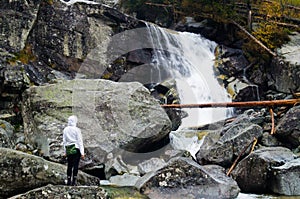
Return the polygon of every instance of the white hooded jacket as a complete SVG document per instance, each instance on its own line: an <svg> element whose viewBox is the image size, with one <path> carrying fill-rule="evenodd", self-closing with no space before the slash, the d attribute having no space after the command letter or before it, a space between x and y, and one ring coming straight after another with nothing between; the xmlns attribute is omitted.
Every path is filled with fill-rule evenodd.
<svg viewBox="0 0 300 199"><path fill-rule="evenodd" d="M82 156L83 154L84 156L84 149L83 142L82 138L81 131L77 126L76 128L77 121L77 117L75 116L70 116L68 119L68 125L63 131L63 145L65 153L66 153L66 151L65 147L69 145L75 144L75 147L79 149Z"/></svg>

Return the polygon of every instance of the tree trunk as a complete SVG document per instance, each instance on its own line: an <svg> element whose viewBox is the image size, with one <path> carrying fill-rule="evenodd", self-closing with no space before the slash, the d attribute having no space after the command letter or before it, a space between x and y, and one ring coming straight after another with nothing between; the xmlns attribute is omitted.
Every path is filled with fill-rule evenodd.
<svg viewBox="0 0 300 199"><path fill-rule="evenodd" d="M232 23L234 24L239 28L248 36L255 42L268 52L273 56L275 57L277 56L276 53L275 53L264 45L262 42L257 39L244 28L240 25L234 21L232 19Z"/></svg>

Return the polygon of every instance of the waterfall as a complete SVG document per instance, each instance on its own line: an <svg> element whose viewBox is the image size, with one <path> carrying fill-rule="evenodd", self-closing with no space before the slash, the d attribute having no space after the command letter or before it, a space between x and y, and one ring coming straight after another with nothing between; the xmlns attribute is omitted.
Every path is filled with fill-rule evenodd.
<svg viewBox="0 0 300 199"><path fill-rule="evenodd" d="M80 73L84 74L85 72L92 73L96 77L101 77L105 70L108 64L121 57L126 56L129 52L142 53L137 55L142 57L141 65L133 67L120 77L119 82L130 82L137 81L143 84L158 84L170 79L175 80L181 103L186 104L217 102L227 102L232 101L224 88L220 86L215 76L213 68L215 56L214 55L214 50L217 45L216 43L204 38L200 35L186 32L178 32L171 30L162 28L152 24L147 24L147 27L128 30L115 35L107 42L102 43L89 53L88 58L81 66ZM188 113L188 117L183 119L181 127L189 127L207 124L224 119L228 116L228 109L224 108L207 108L203 109L196 108L192 109L183 109ZM109 49L105 53L103 49ZM107 59L103 55L108 54Z"/></svg>
<svg viewBox="0 0 300 199"><path fill-rule="evenodd" d="M148 25L148 30L153 49L156 49L153 57L152 64L155 69L150 76L155 77L150 81L157 82L161 82L165 80L162 74L168 72L167 78L172 78L176 80L178 90L182 104L204 103L211 102L230 102L231 100L226 91L222 86L220 86L214 74L213 68L214 60L214 50L217 44L216 43L204 38L200 35L186 32L177 32L164 29L154 25ZM183 120L182 127L187 127L196 126L213 122L226 118L231 110L224 108L206 108L204 109L185 109L189 116Z"/></svg>

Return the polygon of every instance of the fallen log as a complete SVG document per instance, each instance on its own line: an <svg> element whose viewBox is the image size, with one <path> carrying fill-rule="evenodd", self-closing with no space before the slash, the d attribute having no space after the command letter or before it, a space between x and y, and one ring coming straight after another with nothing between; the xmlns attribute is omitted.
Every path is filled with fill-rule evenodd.
<svg viewBox="0 0 300 199"><path fill-rule="evenodd" d="M156 3L146 2L145 4L147 5L161 7L173 7L173 5L166 4L162 4Z"/></svg>
<svg viewBox="0 0 300 199"><path fill-rule="evenodd" d="M215 102L210 103L196 104L162 104L161 107L166 108L207 108L212 107L210 108L227 107L266 107L285 106L292 106L297 104L300 103L300 98L298 99L279 100L263 101L256 101L236 102L225 102L217 103L219 102L213 103Z"/></svg>

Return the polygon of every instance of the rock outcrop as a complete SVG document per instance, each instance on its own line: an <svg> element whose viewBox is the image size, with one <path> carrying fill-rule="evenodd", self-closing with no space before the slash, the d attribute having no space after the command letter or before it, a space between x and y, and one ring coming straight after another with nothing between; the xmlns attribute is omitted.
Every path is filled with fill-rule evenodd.
<svg viewBox="0 0 300 199"><path fill-rule="evenodd" d="M106 46L111 36L125 29L133 28L143 23L137 20L103 4L90 1L80 2L74 3L69 5L58 0L49 1L31 0L26 2L22 1L4 1L0 6L1 14L1 33L0 40L3 52L14 53L18 53L23 50L26 46L31 48L33 53L37 58L36 62L40 61L52 68L65 71L70 71L78 69L82 60L86 58L87 54L98 45ZM104 65L108 64L103 62Z"/></svg>
<svg viewBox="0 0 300 199"><path fill-rule="evenodd" d="M18 106L21 99L17 97L31 84L39 85L50 82L54 79L73 79L84 61L92 51L96 48L96 54L89 63L89 71L81 71L87 76L95 78L100 78L105 69L114 61L108 58L109 55L108 48L111 37L115 34L127 29L143 26L144 23L103 4L91 1L71 2L56 0L42 1L38 0L20 1L10 1L4 0L0 6L1 13L0 20L0 47L0 94L1 92L0 100L5 102L4 104L0 103L0 109L9 110L13 100ZM13 87L13 91L8 89Z"/></svg>
<svg viewBox="0 0 300 199"><path fill-rule="evenodd" d="M66 174L66 166L48 161L42 158L14 150L5 148L0 148L0 163L1 167L0 176L0 197L7 197L31 190L48 184L59 185L64 185L67 177ZM99 185L99 180L95 177L86 174L80 171L78 175L78 183L82 185Z"/></svg>
<svg viewBox="0 0 300 199"><path fill-rule="evenodd" d="M0 52L16 53L22 50L25 46L27 42L28 37L32 28L33 27L37 17L37 15L41 1L39 0L19 1L15 1L3 0L0 6L1 14L0 19L1 23L0 36Z"/></svg>
<svg viewBox="0 0 300 199"><path fill-rule="evenodd" d="M231 178L225 175L225 170L221 167L215 165L211 165L201 166L192 160L188 158L180 158L171 160L166 167L155 172L146 174L144 177L137 182L136 186L139 187L144 194L151 198L172 198L176 199L187 198L234 198L239 194L239 189L235 181Z"/></svg>
<svg viewBox="0 0 300 199"><path fill-rule="evenodd" d="M211 164L217 164L225 167L229 167L233 162L235 157L239 156L243 152L244 148L252 142L254 138L260 138L263 134L263 129L258 125L254 123L255 117L251 116L252 111L248 111L235 119L235 121L219 129L210 132L203 138L203 142L196 156L199 163L204 164L210 163ZM250 153L250 148L243 153L248 154Z"/></svg>

